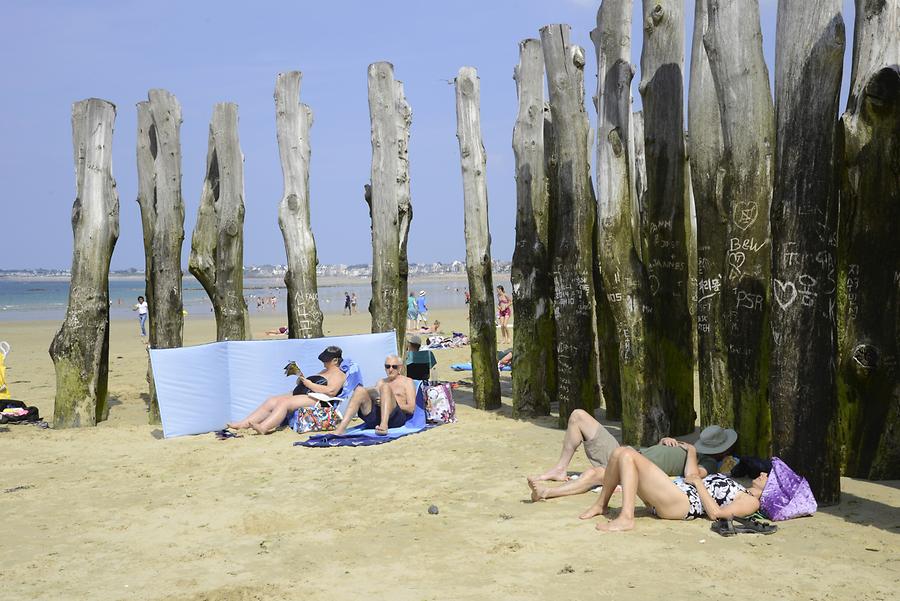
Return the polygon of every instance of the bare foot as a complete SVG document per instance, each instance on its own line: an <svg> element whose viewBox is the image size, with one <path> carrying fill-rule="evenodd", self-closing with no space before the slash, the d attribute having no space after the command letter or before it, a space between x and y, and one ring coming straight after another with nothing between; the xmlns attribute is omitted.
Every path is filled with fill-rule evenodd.
<svg viewBox="0 0 900 601"><path fill-rule="evenodd" d="M388 428L384 426L380 425L379 425L375 427L375 433L381 436L386 436L388 433Z"/></svg>
<svg viewBox="0 0 900 601"><path fill-rule="evenodd" d="M529 486L531 489L531 498L532 502L536 502L541 501L546 499L547 493L549 489L546 485L538 481L533 480L529 478L528 481Z"/></svg>
<svg viewBox="0 0 900 601"><path fill-rule="evenodd" d="M529 476L528 479L529 483L543 481L567 481L567 473L565 469L559 468L554 468L549 470L543 474L534 476Z"/></svg>
<svg viewBox="0 0 900 601"><path fill-rule="evenodd" d="M225 424L227 428L238 430L246 429L250 428L249 421L245 420L244 421L229 423Z"/></svg>
<svg viewBox="0 0 900 601"><path fill-rule="evenodd" d="M264 435L269 433L263 429L260 424L250 422L249 426L259 434Z"/></svg>
<svg viewBox="0 0 900 601"><path fill-rule="evenodd" d="M332 434L337 435L342 435L344 434L346 430L346 426L344 425L339 425L332 433Z"/></svg>
<svg viewBox="0 0 900 601"><path fill-rule="evenodd" d="M608 507L609 506L599 507L596 503L587 510L579 516L579 519L585 520L590 519L599 515L605 515L609 512Z"/></svg>
<svg viewBox="0 0 900 601"><path fill-rule="evenodd" d="M607 532L618 532L632 530L634 526L634 518L627 518L620 515L620 516L613 520L608 522L601 522L596 525L597 530Z"/></svg>

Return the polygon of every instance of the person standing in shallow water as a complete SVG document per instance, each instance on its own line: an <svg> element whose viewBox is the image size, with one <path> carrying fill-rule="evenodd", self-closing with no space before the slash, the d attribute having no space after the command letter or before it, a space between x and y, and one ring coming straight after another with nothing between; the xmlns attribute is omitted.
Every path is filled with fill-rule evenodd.
<svg viewBox="0 0 900 601"><path fill-rule="evenodd" d="M351 298L349 292L345 291L345 297L344 310L348 316L349 315L352 314L351 303Z"/></svg>
<svg viewBox="0 0 900 601"><path fill-rule="evenodd" d="M141 336L146 337L146 331L145 327L148 316L148 305L143 296L139 296L137 300L138 301L134 308L138 312L138 316L140 327Z"/></svg>

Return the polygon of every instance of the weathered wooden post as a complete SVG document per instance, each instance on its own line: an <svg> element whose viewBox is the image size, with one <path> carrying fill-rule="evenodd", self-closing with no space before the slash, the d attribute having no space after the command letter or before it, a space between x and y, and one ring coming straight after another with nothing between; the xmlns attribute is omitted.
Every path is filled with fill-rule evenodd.
<svg viewBox="0 0 900 601"><path fill-rule="evenodd" d="M767 68L764 61L757 0L709 0L709 22L704 41L717 94L722 127L723 153L720 163L722 203L728 212L727 247L712 250L726 254L727 273L723 287L727 354L727 383L721 388L731 401L735 428L739 434L738 445L743 453L767 457L770 448L771 424L766 392L769 355L769 295L771 263L768 217L773 185L774 115ZM728 418L726 408L718 418Z"/></svg>
<svg viewBox="0 0 900 601"><path fill-rule="evenodd" d="M408 161L408 144L412 113L403 93L403 83L394 79L393 64L386 62L376 62L368 67L368 95L371 126L372 159L371 182L366 194L372 220L372 298L369 309L372 317L372 332L396 331L398 349L405 349L407 276L408 268L406 253L409 226L412 218Z"/></svg>
<svg viewBox="0 0 900 601"><path fill-rule="evenodd" d="M145 256L145 277L146 299L149 309L149 343L152 349L182 347L183 335L182 272L181 261L184 232L184 206L182 191L180 128L182 121L181 107L176 97L166 90L155 89L148 92L148 100L137 104L137 142L138 202L141 211ZM148 381L150 389L149 420L153 425L160 422L159 410L151 368L148 362Z"/></svg>
<svg viewBox="0 0 900 601"><path fill-rule="evenodd" d="M876 479L900 479L900 378L898 372L900 329L900 199L900 64L900 0L876 2L857 0L851 85L846 113L841 118L843 142L838 247L838 393L844 448L843 460L846 475Z"/></svg>
<svg viewBox="0 0 900 601"><path fill-rule="evenodd" d="M646 302L647 275L642 260L640 217L634 183L634 149L631 104L631 86L634 70L630 62L632 0L604 0L597 14L597 28L590 33L596 49L598 70L597 110L598 114L597 178L598 188L598 245L597 252L604 289L615 327L617 360L613 362L610 357L603 359L609 370L618 369L621 400L621 416L623 424L623 442L637 444L642 441L644 416L653 413L651 403L655 400L647 392L647 369L644 342L644 306Z"/></svg>
<svg viewBox="0 0 900 601"><path fill-rule="evenodd" d="M312 111L308 105L300 103L300 86L302 75L298 70L278 74L275 87L276 129L284 181L284 191L279 206L279 225L283 235L287 258L287 272L284 279L288 293L288 334L290 338L314 338L323 336L322 324L323 318L318 299L316 270L317 259L315 242L310 222L309 205L309 168L311 151L308 134L313 122Z"/></svg>
<svg viewBox="0 0 900 601"><path fill-rule="evenodd" d="M728 386L727 323L723 287L725 280L729 213L722 200L722 181L719 168L723 152L722 132L718 101L703 37L707 30L708 20L708 0L696 0L691 60L688 114L689 140L688 150L692 185L697 218L697 280L696 295L700 413L700 425L734 424L733 406Z"/></svg>
<svg viewBox="0 0 900 601"><path fill-rule="evenodd" d="M639 88L643 102L644 147L646 166L646 193L643 205L644 259L648 274L647 326L645 340L650 368L654 411L644 416L644 429L639 442L645 444L656 442L661 436L686 433L694 429L695 415L693 407L693 362L691 324L687 287L689 283L687 229L684 207L685 161L683 104L674 100L683 98L684 32L684 9L682 0L643 0L644 37L641 59L641 81Z"/></svg>
<svg viewBox="0 0 900 601"><path fill-rule="evenodd" d="M76 195L72 215L74 242L69 299L66 316L49 349L56 373L56 392L54 410L54 423L56 427L92 426L106 417L109 343L109 298L108 281L110 260L118 235L119 202L111 166L113 130L116 112L115 106L108 101L94 98L74 103L72 110L72 123L76 185Z"/></svg>
<svg viewBox="0 0 900 601"><path fill-rule="evenodd" d="M513 413L514 417L546 415L550 412L551 393L555 387L556 366L553 343L555 332L549 250L550 211L545 164L543 77L543 57L540 40L528 39L519 43L520 61L514 72L519 103L517 120L513 132L513 147L516 163L517 217L516 224L516 244L513 256L511 277L516 318L516 328L513 351L517 368L512 372L513 394Z"/></svg>
<svg viewBox="0 0 900 601"><path fill-rule="evenodd" d="M243 232L244 210L243 156L239 146L237 105L232 103L220 103L215 106L209 130L207 166L197 219L192 239L189 269L202 285L212 301L217 323L217 341L250 339L249 318L243 294Z"/></svg>
<svg viewBox="0 0 900 601"><path fill-rule="evenodd" d="M455 80L457 123L457 134L460 150L464 200L464 220L466 247L466 267L470 293L469 314L474 396L476 406L480 409L495 409L501 406L494 311L494 304L486 176L486 157L482 141L480 121L480 84L475 68L461 67Z"/></svg>
<svg viewBox="0 0 900 601"><path fill-rule="evenodd" d="M784 2L778 5L775 85L776 147L775 180L771 211L773 297L771 327L773 342L769 376L769 399L772 416L773 452L807 478L819 503L827 506L840 501L839 441L835 371L836 339L835 314L836 270L835 258L838 193L835 160L835 137L844 48L844 30L840 0L813 3Z"/></svg>
<svg viewBox="0 0 900 601"><path fill-rule="evenodd" d="M556 159L556 177L551 180L554 218L553 251L554 308L557 333L557 391L560 426L564 427L572 410L580 408L592 413L598 405L599 391L594 340L595 326L593 313L594 295L593 270L594 241L593 236L596 208L591 185L588 155L588 120L584 105L584 51L569 43L569 25L554 24L541 27L541 41L546 69L553 126L553 153Z"/></svg>

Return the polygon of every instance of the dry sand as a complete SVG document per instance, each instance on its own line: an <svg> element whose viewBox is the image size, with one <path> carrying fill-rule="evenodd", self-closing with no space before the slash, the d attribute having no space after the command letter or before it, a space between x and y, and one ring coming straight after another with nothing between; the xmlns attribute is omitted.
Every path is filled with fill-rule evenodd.
<svg viewBox="0 0 900 601"><path fill-rule="evenodd" d="M110 393L114 400L109 420L95 428L56 431L27 426L0 426L0 496L6 520L0 545L0 599L153 599L228 600L365 598L409 600L452 599L671 599L737 597L784 599L897 599L900 582L900 483L843 479L843 502L810 518L786 522L774 536L722 538L710 532L708 521L666 522L640 513L634 533L602 534L575 517L596 498L591 494L531 504L524 476L549 467L557 458L562 438L553 418L521 422L510 418L508 374L504 374L504 407L496 412L474 410L465 388L456 389L459 423L377 447L326 449L292 447L298 436L290 431L218 442L212 434L163 440L160 428L146 425L146 354L135 321L113 321L111 338ZM52 414L55 375L47 350L57 322L0 322L0 339L11 342L8 377L13 396L37 405L48 419ZM327 316L326 329L330 335L368 331L368 316ZM186 345L214 339L213 320L190 315L186 322ZM467 378L445 368L450 362L468 359L466 350L438 352L442 379ZM282 317L257 313L251 316L255 337L284 321ZM463 311L437 314L448 330L466 326ZM583 469L587 464L580 451L571 469ZM439 508L438 516L427 513L432 503Z"/></svg>

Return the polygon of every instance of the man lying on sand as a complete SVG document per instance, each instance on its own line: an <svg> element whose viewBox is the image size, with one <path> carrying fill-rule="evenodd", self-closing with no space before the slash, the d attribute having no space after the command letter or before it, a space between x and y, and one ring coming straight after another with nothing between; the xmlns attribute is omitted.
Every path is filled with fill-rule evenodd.
<svg viewBox="0 0 900 601"><path fill-rule="evenodd" d="M536 501L584 493L603 483L605 471L611 456L620 445L601 423L583 410L577 409L570 416L559 461L554 467L542 474L528 477L528 484L532 492L532 500ZM698 467L701 478L718 470L718 462L734 445L737 439L737 433L730 429L726 430L718 426L708 426L701 434L696 446L698 453ZM640 454L670 476L682 476L686 467L687 452L676 439L665 437L656 445L638 450ZM583 444L586 455L593 467L587 470L577 479L567 481L567 468L576 450ZM562 481L566 483L558 487L549 487L545 481Z"/></svg>
<svg viewBox="0 0 900 601"><path fill-rule="evenodd" d="M412 379L400 373L403 363L397 355L389 355L385 360L384 367L387 375L372 388L357 386L352 395L346 413L333 434L344 434L353 415L358 415L366 425L367 429L374 429L380 435L387 434L388 429L403 426L414 413L416 405L416 393L414 384Z"/></svg>

